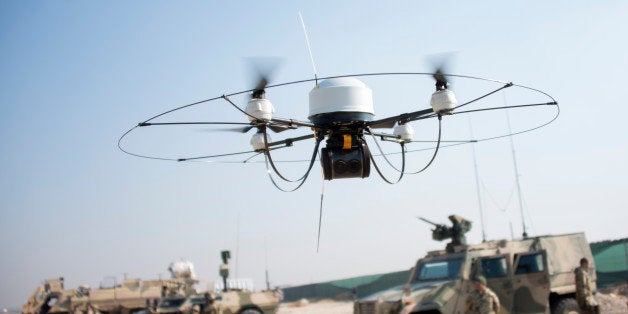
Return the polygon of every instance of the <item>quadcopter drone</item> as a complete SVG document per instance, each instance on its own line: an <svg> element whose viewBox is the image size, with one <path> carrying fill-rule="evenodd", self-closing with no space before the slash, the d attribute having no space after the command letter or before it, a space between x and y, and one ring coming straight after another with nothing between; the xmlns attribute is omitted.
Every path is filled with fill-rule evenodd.
<svg viewBox="0 0 628 314"><path fill-rule="evenodd" d="M385 182L392 184L399 182L405 174L417 174L428 168L434 160L441 145L441 120L452 115L494 110L544 106L555 106L556 112L552 119L535 127L509 134L465 141L471 143L494 139L530 131L548 125L556 119L560 112L557 101L548 94L536 89L507 82L477 77L451 74L445 74L441 67L432 73L378 73L345 75L296 81L269 86L268 75L259 75L255 89L224 95L175 108L140 122L121 136L117 146L125 153L140 157L181 162L205 160L234 155L246 156L245 163L254 156L263 155L269 177L275 186L284 191L293 191L301 187L308 177L319 154L324 180L330 180L369 177L372 165ZM191 157L166 158L135 153L123 147L122 141L130 132L158 125L164 126L179 125L207 125L238 126L238 132L246 133L253 129L257 130L250 139L251 151ZM430 107L375 120L373 92L360 78L372 76L431 76L435 82L435 89L431 96ZM309 94L309 113L307 120L276 118L274 105L266 96L267 89L305 83L314 85ZM406 146L413 142L414 131L411 122L436 118L438 122L438 135L431 160L420 171L406 172ZM242 121L230 122L156 122L155 119L187 108L218 101L224 101L242 114ZM280 148L291 147L296 141L314 141L314 148L305 173L296 180L287 178L279 169L278 164L273 158L273 150ZM547 96L548 102L460 110L460 109L505 89L514 87ZM460 104L449 86L452 77L490 82L500 86ZM396 167L392 165L377 142L391 142L399 144L401 151L401 167ZM400 175L395 179L387 178L378 167L374 156L382 156ZM268 131L276 133L289 132L298 129L311 129L309 135L290 137L277 141L272 141ZM236 105L231 96L249 94L250 98L245 106ZM374 139L380 154L373 154L366 140L368 135ZM272 173L281 179L294 185L293 189L285 189L279 186Z"/></svg>

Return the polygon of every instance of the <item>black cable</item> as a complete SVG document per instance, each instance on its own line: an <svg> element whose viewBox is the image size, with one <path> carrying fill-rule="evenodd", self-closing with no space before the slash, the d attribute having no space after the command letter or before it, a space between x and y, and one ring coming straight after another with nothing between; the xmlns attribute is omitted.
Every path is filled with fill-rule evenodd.
<svg viewBox="0 0 628 314"><path fill-rule="evenodd" d="M165 122L163 123L139 123L138 125L139 127L152 126L159 126L180 125L216 125L220 124L231 125L239 125L254 126L256 125L251 123L233 122Z"/></svg>
<svg viewBox="0 0 628 314"><path fill-rule="evenodd" d="M438 133L438 139L436 147L433 155L430 161L422 169L416 172L410 172L407 174L417 174L422 172L426 170L433 162L438 153L441 141L441 131L442 127L441 123L442 117L441 115L438 115L438 126L439 124ZM405 156L405 151L404 154Z"/></svg>
<svg viewBox="0 0 628 314"><path fill-rule="evenodd" d="M145 123L152 120L162 116L170 113L176 111L189 107L216 100L221 98L222 96L218 97L216 97L204 100L203 100L189 104L178 107L172 109L154 116L144 121L143 123Z"/></svg>
<svg viewBox="0 0 628 314"><path fill-rule="evenodd" d="M267 173L272 183L275 187L281 191L286 192L292 192L297 190L303 185L310 173L318 152L318 148L321 141L317 139L312 157L308 168L305 174L302 178L299 183L295 188L291 189L284 189L279 186L272 176L271 171L269 167L269 163L268 158L271 154L264 154ZM272 161L271 164L272 166Z"/></svg>
<svg viewBox="0 0 628 314"><path fill-rule="evenodd" d="M301 178L294 180L289 179L282 175L275 165L271 156L268 144L268 139L267 135L266 128L262 128L262 132L264 136L265 152L265 157L267 154L269 162L276 175L282 179L287 182L296 182L300 181L305 178L309 175L309 169L311 169L315 156L316 156L318 147L322 138L316 138L315 150L308 170Z"/></svg>
<svg viewBox="0 0 628 314"><path fill-rule="evenodd" d="M247 116L253 119L254 119L254 121L258 120L262 120L248 113L244 110L243 110L230 100L227 95L223 95L222 98L225 100L235 108L242 113Z"/></svg>
<svg viewBox="0 0 628 314"><path fill-rule="evenodd" d="M404 173L405 167L405 154L402 154L402 167L401 171L397 170L394 166L392 167L400 173L399 178L394 182L393 182L389 180L383 175L378 166L372 154L370 154L370 158L377 172L384 181L389 184L395 184L401 181L405 172ZM404 150L404 142L400 143L402 153ZM364 142L367 147L369 147L368 146L365 140Z"/></svg>
<svg viewBox="0 0 628 314"><path fill-rule="evenodd" d="M553 97L543 91L530 87L493 79L462 75L451 74L447 74L448 77L455 77L504 84L500 89L512 86L529 90L540 93L550 98L553 102L545 104L557 106L557 114L551 121L540 126L530 129L515 133L483 139L483 141L524 133L543 127L552 122L558 117L560 110L557 103ZM217 100L222 98L228 101L239 111L248 116L243 110L231 102L228 97L252 92L256 89L248 89L250 90L241 91L199 101L178 107L169 110L151 117L138 124L138 126L144 125L163 125L190 124L189 122L175 123L148 123L150 121L176 111L209 102ZM383 72L379 73L369 73L331 76L321 78L301 80L278 84L266 86L266 89L309 82L315 81L317 79L322 80L335 78L354 77L387 76L400 76L404 75L411 76L430 76L434 74L430 72ZM138 154L125 150L122 146L122 140L137 127L137 125L124 133L118 140L118 148L123 152L130 155L142 158L158 160L177 161L180 159L158 157ZM311 125L307 123L297 124L301 121L296 121L284 119L278 119L277 123L282 124L302 126L308 126ZM455 112L452 114L457 114L489 110L509 108L515 108L519 106L511 106L509 107L501 107L473 110L474 111ZM494 91L488 94L456 107L456 109L494 93ZM435 117L436 115L424 116L410 120L415 121ZM219 123L205 122L202 124L221 124ZM254 123L242 123L242 125L250 125ZM231 163L229 162L222 162L216 161L216 163ZM442 147L455 146L453 145L448 145ZM232 123L222 123L226 125Z"/></svg>
<svg viewBox="0 0 628 314"><path fill-rule="evenodd" d="M491 95L506 88L513 86L514 84L510 82L499 88L493 91L479 97L467 102L457 106L452 109L452 110L456 110L457 109L465 106L482 99Z"/></svg>
<svg viewBox="0 0 628 314"><path fill-rule="evenodd" d="M370 133L382 157L384 157L385 161L387 162L389 166L396 170L398 172L400 172L389 160L387 157L388 156L384 153L375 136L376 135L372 133L369 127L367 127L367 132ZM404 141L399 142L399 143L401 146L402 151L403 153L404 145ZM376 163L373 160L374 164ZM403 172L403 170L400 171Z"/></svg>
<svg viewBox="0 0 628 314"><path fill-rule="evenodd" d="M188 161L201 159L205 159L219 157L225 157L229 156L245 154L256 153L255 149L254 151L237 152L233 153L229 153L212 155L203 156L186 158L180 158L176 160L178 161Z"/></svg>
<svg viewBox="0 0 628 314"><path fill-rule="evenodd" d="M420 75L425 76L430 76L434 73L424 72L383 72L379 73L369 73L355 74L331 76L320 78L300 80L266 86L265 89L310 82L318 80L323 80L335 78L356 77L383 76L392 76L396 75L401 76L403 75L414 76ZM220 96L203 100L177 107L156 115L142 122L145 123L170 113L176 111L208 102L214 101L219 99L253 92L256 89L250 89ZM445 76L464 78L484 81L504 84L508 84L507 82L493 79L462 75L449 74ZM515 86L531 90L542 93L550 97L549 95L539 90L521 85L512 84ZM239 107L235 106L240 112L241 110Z"/></svg>

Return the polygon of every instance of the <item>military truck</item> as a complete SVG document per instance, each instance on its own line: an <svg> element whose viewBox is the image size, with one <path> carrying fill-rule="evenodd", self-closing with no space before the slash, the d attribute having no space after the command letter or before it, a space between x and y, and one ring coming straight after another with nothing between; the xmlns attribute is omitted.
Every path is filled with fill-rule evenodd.
<svg viewBox="0 0 628 314"><path fill-rule="evenodd" d="M222 251L223 264L219 268L225 287L224 291L217 293L199 293L194 287L197 283L191 263L182 261L172 263L168 269L171 273L172 278L155 280L142 281L138 279L129 279L118 285L108 288L91 289L86 286L82 286L77 289L64 289L63 278L57 278L49 279L37 288L22 309L23 314L49 314L84 313L91 314L106 313L110 314L153 313L181 313L248 314L275 313L279 304L279 299L277 293L273 291L253 292L242 289L227 289L227 279L229 272L228 260L230 256L229 251Z"/></svg>
<svg viewBox="0 0 628 314"><path fill-rule="evenodd" d="M198 314L202 313L215 314L275 314L279 305L279 291L272 291L268 290L259 292L253 292L246 289L230 289L228 284L229 270L228 260L230 259L230 251L221 251L221 257L223 262L220 266L219 273L222 278L223 284L223 290L218 293L210 293L194 294L186 297L178 296L163 298L154 311L159 314Z"/></svg>
<svg viewBox="0 0 628 314"><path fill-rule="evenodd" d="M116 284L112 287L93 289L87 286L81 286L77 289L64 289L64 278L58 278L46 279L43 285L38 286L21 310L25 314L72 313L78 312L107 313L133 313L147 308L152 304L156 306L161 298L169 296L185 296L197 293L193 286L199 282L194 277L190 263L187 270L181 270L180 263L172 263L169 268L173 278L153 280L127 279L120 285Z"/></svg>
<svg viewBox="0 0 628 314"><path fill-rule="evenodd" d="M199 314L203 313L214 314L272 314L276 313L279 302L277 295L274 291L253 292L244 290L231 290L215 294L211 293L198 294L187 297L170 297L162 299L154 312L161 314L173 314L177 313L186 314Z"/></svg>
<svg viewBox="0 0 628 314"><path fill-rule="evenodd" d="M575 298L575 281L573 272L582 257L586 257L591 263L590 276L595 290L595 274L592 254L584 233L538 236L514 240L496 240L474 245L467 245L463 235L471 229L471 222L455 215L449 217L452 223L452 227L434 223L433 236L435 240L453 239L444 250L428 252L426 256L418 260L412 270L407 284L376 293L357 300L354 304L354 314L377 313L420 313L424 314L449 313L465 313L467 295L474 289L471 280L482 274L487 280L488 287L496 293L500 300L501 306L500 313L579 313Z"/></svg>

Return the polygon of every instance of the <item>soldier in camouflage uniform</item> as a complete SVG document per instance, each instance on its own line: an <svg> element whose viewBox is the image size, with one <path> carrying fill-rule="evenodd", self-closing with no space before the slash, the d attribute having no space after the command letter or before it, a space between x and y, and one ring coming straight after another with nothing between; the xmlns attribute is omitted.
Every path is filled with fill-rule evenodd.
<svg viewBox="0 0 628 314"><path fill-rule="evenodd" d="M585 313L598 313L598 305L592 293L591 284L589 276L589 261L585 258L580 259L580 267L576 268L574 272L575 273L576 291L576 298L579 308Z"/></svg>
<svg viewBox="0 0 628 314"><path fill-rule="evenodd" d="M488 288L486 280L484 276L478 276L473 279L473 281L475 288L469 294L466 301L466 314L495 314L499 312L500 308L500 304L499 299L495 293Z"/></svg>

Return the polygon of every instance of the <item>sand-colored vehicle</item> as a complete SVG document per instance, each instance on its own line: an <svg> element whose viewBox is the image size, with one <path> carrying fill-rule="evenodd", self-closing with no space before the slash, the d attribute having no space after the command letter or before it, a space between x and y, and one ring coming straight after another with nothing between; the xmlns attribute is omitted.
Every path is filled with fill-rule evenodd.
<svg viewBox="0 0 628 314"><path fill-rule="evenodd" d="M63 285L63 278L47 279L44 284L38 287L22 308L22 313L26 314L81 313L133 313L147 308L152 304L156 305L164 296L189 295L196 292L192 286L198 282L193 279L177 278L142 281L138 279L127 279L120 285L108 288L92 289L82 286L77 289L64 290Z"/></svg>
<svg viewBox="0 0 628 314"><path fill-rule="evenodd" d="M177 313L186 314L199 314L203 313L214 314L272 314L276 313L279 302L277 295L274 291L253 292L244 290L230 290L226 292L197 294L187 297L170 297L162 299L156 309L156 313L163 314L173 314Z"/></svg>
<svg viewBox="0 0 628 314"><path fill-rule="evenodd" d="M197 283L191 263L182 261L173 263L168 268L173 278L143 281L136 279L124 280L123 284L107 288L91 289L85 286L74 289L64 290L63 278L48 279L37 288L22 309L23 314L88 314L109 313L113 314L150 313L187 313L236 314L275 314L279 305L279 300L277 291L252 292L245 289L227 289L227 279L229 272L228 260L230 256L229 251L222 251L223 263L220 267L220 275L222 276L225 289L217 293L198 293L194 287Z"/></svg>
<svg viewBox="0 0 628 314"><path fill-rule="evenodd" d="M278 291L269 291L253 292L246 289L230 289L228 285L229 269L228 261L230 257L230 251L221 251L221 257L223 262L220 266L219 273L222 278L223 284L223 290L218 293L210 293L194 294L186 297L180 296L169 297L162 299L158 306L156 307L155 312L159 314L198 314L202 313L215 314L273 314L278 310L279 302Z"/></svg>
<svg viewBox="0 0 628 314"><path fill-rule="evenodd" d="M452 239L445 250L433 251L417 261L407 284L391 288L357 300L354 304L354 313L420 313L424 314L449 313L465 313L467 296L473 287L471 281L475 276L482 275L486 278L489 288L495 292L500 299L501 307L500 313L579 313L575 298L575 281L573 272L581 258L585 257L593 264L593 259L589 245L583 233L531 237L517 240L504 240L490 241L474 245L465 245L464 234L471 228L471 223L458 216L449 216L454 226L450 227L436 224L432 237L437 240ZM591 279L595 287L595 265L591 264Z"/></svg>
<svg viewBox="0 0 628 314"><path fill-rule="evenodd" d="M181 261L172 263L168 269L171 273L171 278L154 280L126 279L119 286L115 281L112 287L92 289L88 286L81 286L76 289L64 289L64 278L47 279L42 285L38 286L22 309L22 313L29 314L82 313L94 314L99 313L119 313L123 314L132 313L148 309L152 306L156 306L161 298L176 296L187 296L198 292L193 287L199 282L195 278L193 266L190 262Z"/></svg>

